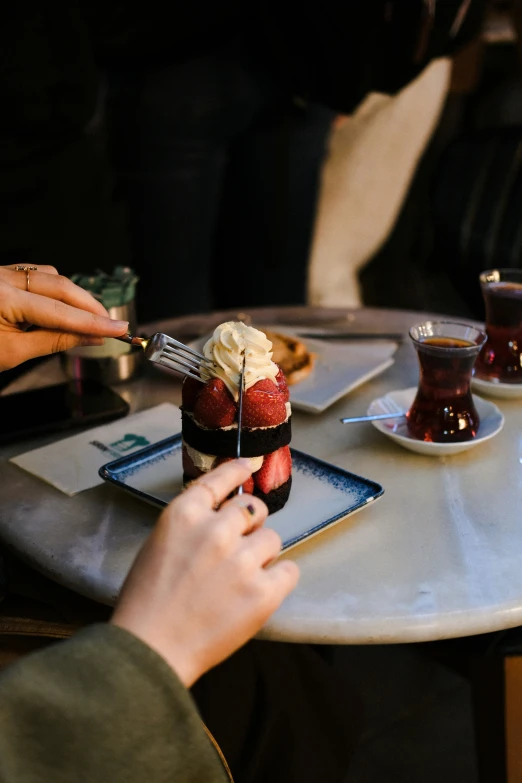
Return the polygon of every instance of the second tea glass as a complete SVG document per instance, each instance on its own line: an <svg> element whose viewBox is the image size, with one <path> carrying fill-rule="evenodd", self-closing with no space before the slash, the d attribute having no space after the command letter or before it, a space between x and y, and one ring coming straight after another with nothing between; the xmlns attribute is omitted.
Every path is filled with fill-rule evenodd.
<svg viewBox="0 0 522 783"><path fill-rule="evenodd" d="M475 374L477 378L495 383L503 383L522 384L522 269L495 269L484 272L479 276L486 309L486 332L489 340L480 352L475 368Z"/></svg>
<svg viewBox="0 0 522 783"><path fill-rule="evenodd" d="M480 351L486 340L486 334L469 325L447 321L427 321L411 328L409 333L417 353L420 366L420 377L418 391L407 416L408 430L413 437L424 441L448 443L471 440L476 436L480 422L473 400L470 387L473 366Z"/></svg>

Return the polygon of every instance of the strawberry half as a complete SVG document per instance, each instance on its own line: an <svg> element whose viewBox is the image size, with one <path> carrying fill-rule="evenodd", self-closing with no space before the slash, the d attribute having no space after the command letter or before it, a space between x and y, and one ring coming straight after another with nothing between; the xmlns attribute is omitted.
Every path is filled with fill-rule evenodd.
<svg viewBox="0 0 522 783"><path fill-rule="evenodd" d="M182 448L182 459L183 473L189 478L195 479L204 474L202 471L196 467L187 450L185 444Z"/></svg>
<svg viewBox="0 0 522 783"><path fill-rule="evenodd" d="M283 370L279 367L278 373L276 377L276 381L278 388L284 399L285 403L289 401L290 395L285 375L284 376Z"/></svg>
<svg viewBox="0 0 522 783"><path fill-rule="evenodd" d="M251 476L242 484L244 493L252 494L254 490L254 480L252 476ZM231 461L234 458L226 457L218 457L214 463L213 468L215 468L224 463Z"/></svg>
<svg viewBox="0 0 522 783"><path fill-rule="evenodd" d="M233 424L236 417L236 405L223 381L218 378L214 378L207 382L198 395L194 408L194 416L200 424L208 428L212 429L225 427Z"/></svg>
<svg viewBox="0 0 522 783"><path fill-rule="evenodd" d="M204 388L204 384L188 376L186 376L183 382L182 389L182 406L184 410L193 412L197 399L200 393Z"/></svg>
<svg viewBox="0 0 522 783"><path fill-rule="evenodd" d="M263 462L262 466L257 472L253 474L255 486L263 493L267 494L271 491L276 489L286 482L290 478L292 466L292 460L289 446L285 446L265 456Z"/></svg>
<svg viewBox="0 0 522 783"><path fill-rule="evenodd" d="M267 378L259 381L253 386L245 392L243 400L242 425L249 428L280 425L286 420L286 408L284 398L277 386Z"/></svg>

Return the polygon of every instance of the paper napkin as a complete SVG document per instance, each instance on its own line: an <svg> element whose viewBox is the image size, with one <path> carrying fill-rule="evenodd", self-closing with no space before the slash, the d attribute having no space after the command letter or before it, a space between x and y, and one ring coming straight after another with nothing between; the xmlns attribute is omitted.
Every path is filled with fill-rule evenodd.
<svg viewBox="0 0 522 783"><path fill-rule="evenodd" d="M99 468L108 462L131 453L174 434L180 430L180 412L178 407L169 403L165 403L113 422L14 457L10 461L43 480L70 496L103 483L98 474Z"/></svg>

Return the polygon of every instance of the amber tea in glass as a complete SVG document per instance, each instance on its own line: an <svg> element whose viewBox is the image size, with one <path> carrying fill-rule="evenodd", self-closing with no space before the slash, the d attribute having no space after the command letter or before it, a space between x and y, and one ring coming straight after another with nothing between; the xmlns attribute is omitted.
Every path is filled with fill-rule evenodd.
<svg viewBox="0 0 522 783"><path fill-rule="evenodd" d="M487 270L480 275L480 279L486 312L486 332L488 339L478 357L474 372L477 378L494 382L511 383L522 383L522 270L511 269Z"/></svg>
<svg viewBox="0 0 522 783"><path fill-rule="evenodd" d="M485 333L468 325L444 321L434 322L428 321L410 328L410 336L417 352L420 366L420 377L418 390L414 401L407 415L408 430L413 437L426 441L447 443L471 440L476 436L480 422L473 400L470 387L471 375L476 358L486 339Z"/></svg>

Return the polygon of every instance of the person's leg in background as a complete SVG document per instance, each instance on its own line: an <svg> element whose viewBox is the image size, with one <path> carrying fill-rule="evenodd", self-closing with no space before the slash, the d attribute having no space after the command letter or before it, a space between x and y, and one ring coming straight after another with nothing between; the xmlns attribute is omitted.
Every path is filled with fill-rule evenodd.
<svg viewBox="0 0 522 783"><path fill-rule="evenodd" d="M232 138L243 132L260 109L260 99L254 83L234 52L224 51L184 62L150 69L111 71L108 78L107 114L111 155L128 213L134 265L141 279L137 318L142 322L187 313L203 312L212 308L211 271L216 225L228 146Z"/></svg>
<svg viewBox="0 0 522 783"><path fill-rule="evenodd" d="M311 645L254 641L243 647L225 662L208 673L193 687L192 692L204 721L221 747L236 783L341 783L345 778L363 726L363 705L357 693L339 670L324 660Z"/></svg>
<svg viewBox="0 0 522 783"><path fill-rule="evenodd" d="M218 308L295 304L305 304L307 269L322 165L334 117L333 111L319 106L297 106L287 98L275 96L269 108L231 146L220 213L214 273L214 287Z"/></svg>

